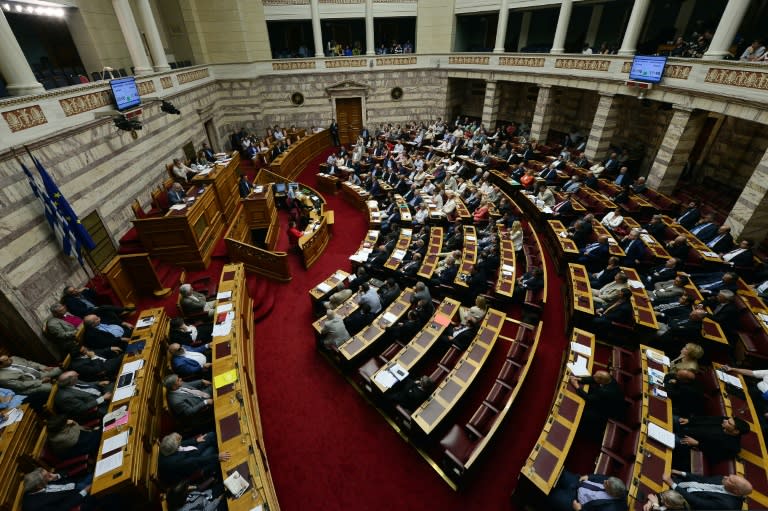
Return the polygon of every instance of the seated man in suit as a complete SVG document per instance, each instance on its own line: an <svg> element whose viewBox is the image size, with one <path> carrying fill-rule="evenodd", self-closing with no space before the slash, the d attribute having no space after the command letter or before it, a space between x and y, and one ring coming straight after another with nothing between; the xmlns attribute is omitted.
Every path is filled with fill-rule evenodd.
<svg viewBox="0 0 768 511"><path fill-rule="evenodd" d="M676 275L677 271L681 265L679 259L672 257L665 261L665 263L650 270L643 278L643 282L646 288L650 290L654 289L654 285L659 282L667 281L673 279Z"/></svg>
<svg viewBox="0 0 768 511"><path fill-rule="evenodd" d="M557 483L547 498L548 508L553 511L595 510L608 511L627 511L627 488L621 479L598 474L585 475L580 477L576 474L564 470Z"/></svg>
<svg viewBox="0 0 768 511"><path fill-rule="evenodd" d="M39 409L44 405L52 389L52 380L56 379L62 372L61 368L47 366L16 356L0 355L0 387L9 389L17 393L28 396L27 400L34 408Z"/></svg>
<svg viewBox="0 0 768 511"><path fill-rule="evenodd" d="M423 376L415 381L412 377L407 377L395 385L386 395L387 399L396 405L400 405L407 410L412 411L417 409L431 394L435 387L435 382L431 380L428 376Z"/></svg>
<svg viewBox="0 0 768 511"><path fill-rule="evenodd" d="M572 201L574 192L567 191L563 193L563 200L555 204L552 208L552 216L555 218L566 217L570 217L574 215L574 210Z"/></svg>
<svg viewBox="0 0 768 511"><path fill-rule="evenodd" d="M751 267L753 264L753 253L752 248L753 244L751 240L743 239L740 242L738 247L732 250L725 252L719 252L723 260L732 267Z"/></svg>
<svg viewBox="0 0 768 511"><path fill-rule="evenodd" d="M649 223L643 226L647 233L660 242L663 238L667 228L665 223L663 221L663 215L657 214L653 215Z"/></svg>
<svg viewBox="0 0 768 511"><path fill-rule="evenodd" d="M696 448L701 451L707 462L714 463L734 459L741 449L741 436L749 432L750 428L749 423L738 417L708 416L696 416L688 418L680 418L672 424L676 437L675 446L672 466L679 470L690 471L690 448Z"/></svg>
<svg viewBox="0 0 768 511"><path fill-rule="evenodd" d="M422 254L417 252L413 254L413 256L411 260L400 267L398 271L402 273L404 276L414 278L421 267L422 261Z"/></svg>
<svg viewBox="0 0 768 511"><path fill-rule="evenodd" d="M436 274L432 281L432 285L441 285L452 286L455 278L458 272L458 266L453 255L448 255L442 264L442 269L436 270Z"/></svg>
<svg viewBox="0 0 768 511"><path fill-rule="evenodd" d="M657 332L657 336L668 339L680 338L695 342L701 338L702 321L709 315L705 310L696 308L691 311L687 317L672 318L667 323L659 322L659 328Z"/></svg>
<svg viewBox="0 0 768 511"><path fill-rule="evenodd" d="M382 308L386 308L390 304L401 294L401 290L399 285L393 277L389 277L378 291L380 298Z"/></svg>
<svg viewBox="0 0 768 511"><path fill-rule="evenodd" d="M735 303L735 293L727 289L721 289L716 296L705 299L702 305L709 306L712 310L711 319L720 324L726 334L735 330L739 314L739 310Z"/></svg>
<svg viewBox="0 0 768 511"><path fill-rule="evenodd" d="M334 310L328 309L324 323L320 333L323 337L321 342L323 346L327 348L333 346L338 347L351 338L350 334L347 330L344 322L342 318L337 316ZM360 306L366 305L370 311L370 302L363 302ZM369 286L366 282L363 286Z"/></svg>
<svg viewBox="0 0 768 511"><path fill-rule="evenodd" d="M654 305L654 309L657 320L660 323L668 323L672 320L686 317L690 314L694 307L695 303L694 297L686 293L680 296L676 302L670 302Z"/></svg>
<svg viewBox="0 0 768 511"><path fill-rule="evenodd" d="M544 288L545 283L543 276L544 274L542 269L538 267L534 267L517 279L517 284L513 293L513 301L520 303L525 299L526 292L530 290L533 291L538 291Z"/></svg>
<svg viewBox="0 0 768 511"><path fill-rule="evenodd" d="M676 220L677 223L687 229L692 228L699 220L701 215L697 201L691 201L686 208L682 211L680 215Z"/></svg>
<svg viewBox="0 0 768 511"><path fill-rule="evenodd" d="M371 323L377 315L371 313L369 304L363 303L353 312L343 320L344 325L350 336L354 336Z"/></svg>
<svg viewBox="0 0 768 511"><path fill-rule="evenodd" d="M74 371L66 371L58 377L58 389L54 398L54 402L58 411L72 419L102 417L107 413L108 403L112 397L111 386L107 380L96 383L85 383L80 381L78 373Z"/></svg>
<svg viewBox="0 0 768 511"><path fill-rule="evenodd" d="M180 302L181 309L186 316L207 312L210 318L212 318L214 313L215 301L207 301L207 298L201 293L194 291L191 285L186 283L179 286Z"/></svg>
<svg viewBox="0 0 768 511"><path fill-rule="evenodd" d="M173 484L179 482L201 471L204 477L218 476L220 472L220 462L229 460L231 456L228 452L218 452L216 432L210 432L183 440L179 433L172 433L163 437L160 443L160 455L158 461L158 476L164 483Z"/></svg>
<svg viewBox="0 0 768 511"><path fill-rule="evenodd" d="M672 470L671 474L664 474L662 480L685 498L691 509L706 511L734 511L742 509L745 497L751 493L753 488L750 482L743 477L738 475L714 476L701 476L676 470Z"/></svg>
<svg viewBox="0 0 768 511"><path fill-rule="evenodd" d="M67 308L70 313L81 318L89 314L96 314L105 322L113 324L121 324L121 317L133 312L136 308L127 308L108 305L96 305L97 298L95 292L85 287L79 288L69 285L64 288L63 295L61 301Z"/></svg>
<svg viewBox="0 0 768 511"><path fill-rule="evenodd" d="M440 343L444 346L446 351L453 345L461 351L465 351L473 340L479 328L479 323L474 317L468 317L465 325L463 324L455 327L449 326L445 333L440 338Z"/></svg>
<svg viewBox="0 0 768 511"><path fill-rule="evenodd" d="M714 252L721 254L730 251L733 246L733 238L730 232L731 228L727 225L723 224L717 230L715 236L705 244Z"/></svg>
<svg viewBox="0 0 768 511"><path fill-rule="evenodd" d="M186 203L186 194L183 187L180 182L175 182L167 192L168 201L170 205L177 205Z"/></svg>
<svg viewBox="0 0 768 511"><path fill-rule="evenodd" d="M704 243L706 243L713 239L716 235L719 227L714 221L714 215L710 214L707 214L697 223L690 230L691 233Z"/></svg>
<svg viewBox="0 0 768 511"><path fill-rule="evenodd" d="M212 365L208 360L205 352L209 352L209 345L203 345L196 347L187 346L176 343L171 343L168 347L168 351L171 356L171 366L173 371L178 375L182 377L197 377L205 375L210 375Z"/></svg>
<svg viewBox="0 0 768 511"><path fill-rule="evenodd" d="M212 340L212 331L213 325L210 323L204 323L197 325L187 325L182 317L171 318L168 343L178 343L183 345L196 346L203 344L208 343Z"/></svg>
<svg viewBox="0 0 768 511"><path fill-rule="evenodd" d="M198 380L184 383L176 374L170 374L164 380L168 405L174 417L185 422L206 423L213 419L211 407L213 403L211 382L204 380Z"/></svg>
<svg viewBox="0 0 768 511"><path fill-rule="evenodd" d="M634 317L633 307L631 301L632 291L628 288L622 288L616 300L605 308L597 309L595 317L592 322L595 332L604 336L610 333L613 327L613 323L628 324L632 324Z"/></svg>
<svg viewBox="0 0 768 511"><path fill-rule="evenodd" d="M626 266L633 267L641 263L646 254L646 248L644 243L640 238L640 230L636 228L630 230L629 234L622 240L620 244L626 254L623 262Z"/></svg>
<svg viewBox="0 0 768 511"><path fill-rule="evenodd" d="M89 493L91 487L92 475L90 474L80 480L68 479L61 474L48 471L40 466L25 475L23 479L24 491L22 506L22 511L58 511L76 508L85 509L91 500Z"/></svg>
<svg viewBox="0 0 768 511"><path fill-rule="evenodd" d="M47 439L46 444L59 458L64 459L85 455L95 456L100 446L101 434L101 427L90 428L86 428L80 425L75 421L68 419L62 415L55 415L48 418L46 422Z"/></svg>
<svg viewBox="0 0 768 511"><path fill-rule="evenodd" d="M693 274L688 276L697 287L702 295L706 297L715 295L721 290L729 290L735 292L738 290L738 275L733 272L727 272L723 273Z"/></svg>
<svg viewBox="0 0 768 511"><path fill-rule="evenodd" d="M82 380L89 382L102 381L106 380L113 381L116 377L119 370L122 364L123 356L119 348L105 349L96 352L89 350L84 346L74 347L71 356L70 369L77 372Z"/></svg>
<svg viewBox="0 0 768 511"><path fill-rule="evenodd" d="M60 350L64 357L68 353L78 344L77 339L77 334L78 328L82 323L82 319L68 312L66 306L60 303L54 303L49 309L52 315L46 320L45 327L45 332L48 338L52 340Z"/></svg>
<svg viewBox="0 0 768 511"><path fill-rule="evenodd" d="M653 291L649 293L651 301L655 304L665 303L677 301L677 299L685 293L685 286L689 283L689 279L682 275L678 275L673 279L668 281L655 283Z"/></svg>
<svg viewBox="0 0 768 511"><path fill-rule="evenodd" d="M602 437L605 426L608 420L623 417L625 406L624 394L622 389L613 377L606 371L598 370L592 376L584 377L570 376L570 383L578 395L585 399L585 406L579 429L588 434L593 434L597 437ZM585 392L582 386L589 383L589 391Z"/></svg>
<svg viewBox="0 0 768 511"><path fill-rule="evenodd" d="M620 272L620 261L618 257L614 256L610 256L608 259L608 263L605 268L597 272L590 274L590 285L594 288L600 288L613 281L616 274Z"/></svg>
<svg viewBox="0 0 768 511"><path fill-rule="evenodd" d="M690 250L690 246L686 237L681 235L666 243L665 247L669 255L682 261L685 262L688 256Z"/></svg>
<svg viewBox="0 0 768 511"><path fill-rule="evenodd" d="M621 291L621 289L628 288L628 278L626 274L622 272L618 272L611 283L607 284L601 288L592 290L594 303L596 307L603 307L617 299Z"/></svg>
<svg viewBox="0 0 768 511"><path fill-rule="evenodd" d="M598 241L585 246L581 249L577 262L586 266L589 271L595 271L604 266L610 254L609 235L600 235Z"/></svg>
<svg viewBox="0 0 768 511"><path fill-rule="evenodd" d="M85 326L85 331L83 339L83 344L90 349L94 350L107 349L114 347L123 349L130 338L132 330L121 325L103 323L97 315L93 314L89 314L82 319Z"/></svg>
<svg viewBox="0 0 768 511"><path fill-rule="evenodd" d="M379 295L375 289L371 287L369 283L365 282L360 286L356 300L358 304L367 303L369 306L372 313L377 315L382 309L382 303Z"/></svg>

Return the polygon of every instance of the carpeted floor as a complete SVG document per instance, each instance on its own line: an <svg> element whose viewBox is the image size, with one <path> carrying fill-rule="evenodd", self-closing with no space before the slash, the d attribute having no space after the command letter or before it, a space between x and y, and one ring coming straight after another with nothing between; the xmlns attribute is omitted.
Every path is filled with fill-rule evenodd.
<svg viewBox="0 0 768 511"><path fill-rule="evenodd" d="M335 212L333 236L323 255L311 269L305 270L298 255L290 254L290 264L293 280L285 284L268 281L257 276L248 276L248 287L261 310L268 312L255 326L256 367L255 374L267 454L281 507L284 511L325 510L472 510L497 511L513 509L510 499L521 467L534 444L549 411L565 345L561 291L562 283L547 256L549 302L546 306L543 335L530 372L506 422L475 469L458 492L454 492L429 466L316 350L311 323L313 319L308 290L339 268L350 270L348 256L356 250L367 229L367 217L336 196L325 196L329 208ZM219 249L206 273L217 283L226 258L225 252ZM327 156L322 154L307 166L298 181L314 186L317 164ZM161 302L139 303L140 308L163 305L171 315L176 315L176 292ZM282 214L279 249L287 248L286 219Z"/></svg>

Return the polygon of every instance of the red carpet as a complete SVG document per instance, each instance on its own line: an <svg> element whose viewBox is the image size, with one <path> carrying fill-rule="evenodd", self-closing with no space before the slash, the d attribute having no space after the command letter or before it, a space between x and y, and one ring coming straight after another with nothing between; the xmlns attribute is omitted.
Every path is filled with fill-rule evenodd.
<svg viewBox="0 0 768 511"><path fill-rule="evenodd" d="M252 275L248 277L248 288L254 298L257 317L264 316L255 326L256 367L255 372L267 454L281 507L285 511L301 511L313 509L355 511L391 509L396 510L513 510L509 497L516 484L520 468L534 444L549 411L565 345L561 291L562 280L555 274L550 259L546 257L549 280L549 302L546 306L543 335L525 385L500 432L461 489L455 493L431 468L315 349L309 289L339 268L350 270L348 256L356 250L367 229L367 217L336 196L325 196L329 208L335 211L334 234L323 255L311 269L305 270L298 255L289 256L293 282L277 283ZM222 244L206 273L217 283L226 257ZM164 306L171 316L176 316L176 291L162 301L142 302L138 307ZM317 164L325 159L324 154L308 165L298 180L314 187ZM278 249L286 248L285 217L281 216L282 224ZM254 172L246 162L247 173Z"/></svg>

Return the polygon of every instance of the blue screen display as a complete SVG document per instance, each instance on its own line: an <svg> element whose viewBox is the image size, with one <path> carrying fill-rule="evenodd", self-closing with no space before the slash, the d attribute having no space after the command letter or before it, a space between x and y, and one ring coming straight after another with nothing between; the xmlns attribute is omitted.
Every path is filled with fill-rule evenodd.
<svg viewBox="0 0 768 511"><path fill-rule="evenodd" d="M662 78L667 58L664 56L635 56L632 62L629 78L632 80L654 83L659 83Z"/></svg>
<svg viewBox="0 0 768 511"><path fill-rule="evenodd" d="M140 105L141 101L134 77L125 77L109 81L113 94L117 109L121 111Z"/></svg>

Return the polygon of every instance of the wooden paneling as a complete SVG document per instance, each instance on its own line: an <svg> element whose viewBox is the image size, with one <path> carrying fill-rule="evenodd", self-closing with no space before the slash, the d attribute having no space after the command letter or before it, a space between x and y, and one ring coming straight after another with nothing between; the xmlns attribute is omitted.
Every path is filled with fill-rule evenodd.
<svg viewBox="0 0 768 511"><path fill-rule="evenodd" d="M339 139L342 144L354 144L362 128L362 111L361 98L336 98L336 116L339 127Z"/></svg>

